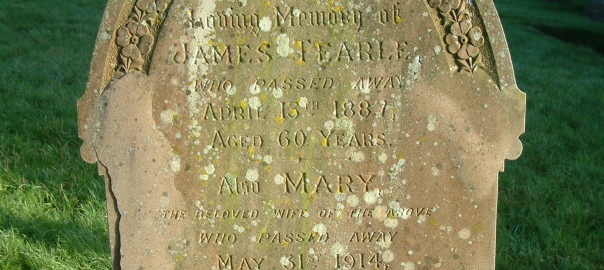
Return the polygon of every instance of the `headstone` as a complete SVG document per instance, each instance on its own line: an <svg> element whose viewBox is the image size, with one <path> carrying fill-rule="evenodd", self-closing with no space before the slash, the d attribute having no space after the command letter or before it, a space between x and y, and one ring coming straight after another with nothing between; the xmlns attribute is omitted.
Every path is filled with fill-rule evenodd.
<svg viewBox="0 0 604 270"><path fill-rule="evenodd" d="M525 95L517 88L504 35L492 1L429 0L361 1L138 0L109 2L100 28L87 88L78 105L83 159L97 164L106 181L112 253L116 269L494 269L498 173L504 169L504 160L519 157L522 147L518 138L524 131Z"/></svg>

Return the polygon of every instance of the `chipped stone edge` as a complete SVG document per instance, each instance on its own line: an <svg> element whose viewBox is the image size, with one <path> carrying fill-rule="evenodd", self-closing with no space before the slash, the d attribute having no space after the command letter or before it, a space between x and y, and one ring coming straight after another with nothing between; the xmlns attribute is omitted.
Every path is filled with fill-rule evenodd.
<svg viewBox="0 0 604 270"><path fill-rule="evenodd" d="M80 148L80 153L83 159L89 163L97 163L98 171L99 175L104 176L108 211L107 215L109 230L111 257L113 269L120 269L119 254L120 237L119 234L119 213L116 199L111 188L111 179L107 167L100 163L93 145L93 136L92 132L97 126L95 116L96 105L100 99L102 94L111 81L116 63L117 47L114 42L117 30L127 16L134 5L134 1L130 0L108 0L99 29L93 53L88 80L84 94L77 100L78 118L78 136L83 142Z"/></svg>
<svg viewBox="0 0 604 270"><path fill-rule="evenodd" d="M121 238L119 229L121 216L117 202L117 199L113 191L111 176L110 175L107 167L99 161L98 164L98 170L99 175L103 175L105 180L105 186L107 201L107 205L108 209L107 213L107 217L109 221L109 226L110 240L112 260L112 269L116 270L121 269L121 255L120 251L121 245ZM109 207L112 207L113 211L109 211Z"/></svg>
<svg viewBox="0 0 604 270"><path fill-rule="evenodd" d="M92 133L96 124L93 118L94 110L103 92L110 82L116 60L113 56L117 54L117 47L114 43L115 37L117 30L121 24L122 19L115 19L125 17L135 3L131 1L109 0L106 7L99 29L93 53L88 80L84 94L77 100L79 136L83 141L80 151L83 159L89 163L97 163L96 154L92 146Z"/></svg>
<svg viewBox="0 0 604 270"><path fill-rule="evenodd" d="M511 115L510 119L519 119L515 122L506 124L512 128L509 132L515 134L513 141L508 142L509 147L507 155L505 159L510 160L515 160L522 154L523 146L520 137L525 131L526 115L526 94L519 89L516 82L511 56L499 15L492 0L470 0L473 1L484 27L486 38L489 42L492 51L492 55L495 64L494 68L499 80L499 88L503 98L511 100L515 107L509 108L505 108L507 113ZM490 269L495 269L496 253L492 252L491 264L482 264L485 265L490 265ZM490 248L494 251L496 250L496 239L493 240ZM505 165L505 160L502 161L502 172ZM497 200L495 200L495 209L497 209ZM487 20L484 18L492 18ZM498 180L496 185L499 185Z"/></svg>
<svg viewBox="0 0 604 270"><path fill-rule="evenodd" d="M114 42L117 29L123 22L136 2L132 0L109 0L106 7L96 40L86 91L77 103L78 113L79 136L83 141L80 151L82 158L89 163L97 163L99 175L105 176L107 205L110 209L114 209L114 213L108 211L109 231L111 243L111 251L114 269L119 269L119 230L115 229L119 227L119 211L117 211L117 202L111 188L111 178L105 166L99 162L96 152L93 146L92 131L95 127L94 110L104 90L111 80L116 63L117 47ZM493 2L488 0L475 0L474 2L484 24L486 35L492 48L496 71L500 81L500 88L504 96L515 101L516 106L509 111L522 119L522 123L515 123L513 132L518 134L515 142L510 142L511 146L506 159L515 160L520 156L523 147L519 139L525 130L526 94L520 90L517 86L509 49L499 17ZM483 20L488 16L493 20ZM493 251L496 244L493 240ZM496 269L493 264L492 269Z"/></svg>
<svg viewBox="0 0 604 270"><path fill-rule="evenodd" d="M496 72L499 78L500 89L504 98L512 100L515 106L511 108L506 108L509 114L516 116L511 119L523 119L518 123L511 123L510 126L515 129L509 132L516 134L516 141L510 142L510 146L506 159L511 160L515 160L521 155L523 148L522 144L519 138L525 131L526 119L526 94L519 89L517 85L511 57L508 45L500 18L493 1L479 0L475 0L474 3L478 8L491 46L495 64ZM493 18L490 20L484 20L485 17Z"/></svg>

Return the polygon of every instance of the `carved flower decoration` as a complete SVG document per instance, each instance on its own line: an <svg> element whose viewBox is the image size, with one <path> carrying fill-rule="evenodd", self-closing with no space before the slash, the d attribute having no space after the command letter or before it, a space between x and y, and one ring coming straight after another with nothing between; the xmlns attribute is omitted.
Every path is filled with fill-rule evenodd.
<svg viewBox="0 0 604 270"><path fill-rule="evenodd" d="M136 7L143 11L148 12L146 13L157 12L164 12L167 8L169 4L170 0L140 0L136 2Z"/></svg>
<svg viewBox="0 0 604 270"><path fill-rule="evenodd" d="M173 0L133 0L134 5L126 23L117 30L116 44L119 46L118 63L116 70L115 77L120 77L125 75L134 70L144 71L145 67L145 57L151 53L155 40L154 36L163 20L169 7Z"/></svg>
<svg viewBox="0 0 604 270"><path fill-rule="evenodd" d="M124 26L120 27L118 30L117 44L122 47L121 54L125 59L123 61L127 69L131 67L140 71L144 62L143 57L151 51L154 40L154 38L151 34L148 27L144 24L135 22L131 22Z"/></svg>
<svg viewBox="0 0 604 270"><path fill-rule="evenodd" d="M482 30L478 27L472 27L470 20L464 20L460 22L454 22L450 27L450 33L446 35L445 40L448 46L446 47L451 54L456 54L460 59L465 60L469 59L471 57L476 57L481 51L477 48L484 44L484 39L482 34Z"/></svg>
<svg viewBox="0 0 604 270"><path fill-rule="evenodd" d="M146 22L150 25L154 25L160 16L167 8L170 3L170 0L138 0L135 6L142 13L137 15L143 18L141 19Z"/></svg>
<svg viewBox="0 0 604 270"><path fill-rule="evenodd" d="M461 72L462 71L476 72L478 68L483 67L481 52L479 48L485 43L484 37L480 26L472 26L472 7L471 2L464 0L427 0L428 4L443 18L441 22L445 32L444 40L446 44L447 50L453 57Z"/></svg>
<svg viewBox="0 0 604 270"><path fill-rule="evenodd" d="M433 8L438 8L439 11L443 13L447 13L451 11L452 10L460 8L461 4L462 4L462 0L428 0L429 5Z"/></svg>

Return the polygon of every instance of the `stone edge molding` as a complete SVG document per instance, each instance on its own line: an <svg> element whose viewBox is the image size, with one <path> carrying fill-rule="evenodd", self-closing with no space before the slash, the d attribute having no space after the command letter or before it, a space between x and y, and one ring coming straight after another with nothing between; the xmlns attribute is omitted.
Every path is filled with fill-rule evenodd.
<svg viewBox="0 0 604 270"><path fill-rule="evenodd" d="M170 7L175 0L108 0L98 33L85 92L78 102L78 116L79 136L83 141L80 151L83 159L89 163L97 163L99 175L105 176L107 204L112 211L108 211L110 231L111 250L114 269L120 269L119 262L119 213L116 199L111 190L111 178L106 166L98 160L96 151L93 146L94 130L101 124L96 121L94 108L101 99L103 92L112 80L116 80L129 73L138 72L149 75L155 42L160 34L163 21L170 11ZM507 98L516 100L516 108L508 108L509 112L524 113L526 106L526 95L518 89L509 51L498 14L492 0L424 0L441 38L441 45L448 53L447 57L451 67L451 72L476 72L481 69L488 73L493 82ZM518 158L522 151L522 143L512 143L505 159L513 160ZM525 129L524 120L517 129L516 141Z"/></svg>

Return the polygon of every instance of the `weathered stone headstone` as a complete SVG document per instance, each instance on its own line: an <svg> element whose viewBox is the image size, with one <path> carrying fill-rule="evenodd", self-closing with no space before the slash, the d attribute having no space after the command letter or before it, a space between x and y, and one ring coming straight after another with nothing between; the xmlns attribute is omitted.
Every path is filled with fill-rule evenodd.
<svg viewBox="0 0 604 270"><path fill-rule="evenodd" d="M504 160L518 158L522 148L518 138L524 130L525 97L516 85L507 46L493 1L429 0L369 1L266 1L156 0L109 1L99 33L87 89L79 104L80 135L84 142L81 155L89 162L97 162L106 180L112 253L115 269L494 269L498 172L503 170Z"/></svg>

